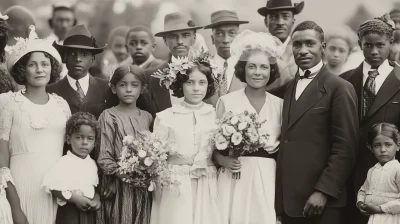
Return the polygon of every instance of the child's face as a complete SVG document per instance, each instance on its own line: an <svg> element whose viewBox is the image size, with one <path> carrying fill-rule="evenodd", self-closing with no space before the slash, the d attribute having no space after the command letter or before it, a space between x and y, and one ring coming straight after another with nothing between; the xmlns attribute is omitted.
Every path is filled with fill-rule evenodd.
<svg viewBox="0 0 400 224"><path fill-rule="evenodd" d="M137 31L133 32L130 32L127 39L126 40L126 47L134 62L139 65L146 61L149 57L154 51L156 45L152 41L147 32L143 31Z"/></svg>
<svg viewBox="0 0 400 224"><path fill-rule="evenodd" d="M78 131L74 132L72 135L67 137L67 143L71 145L72 150L74 154L83 159L87 157L90 154L94 147L96 134L92 127L91 127L87 125L81 125L81 126Z"/></svg>
<svg viewBox="0 0 400 224"><path fill-rule="evenodd" d="M128 105L135 103L140 95L143 88L141 83L137 76L131 73L127 73L119 82L117 82L115 86L112 86L112 90L115 95L116 93L118 97L120 101L120 102Z"/></svg>
<svg viewBox="0 0 400 224"><path fill-rule="evenodd" d="M129 56L127 51L125 47L125 38L120 36L115 36L111 44L111 49L116 58L117 58L118 62L120 62L124 60Z"/></svg>
<svg viewBox="0 0 400 224"><path fill-rule="evenodd" d="M350 48L346 41L341 38L331 38L327 43L325 54L325 58L326 58L328 64L333 67L340 66L342 66L347 60L350 52Z"/></svg>
<svg viewBox="0 0 400 224"><path fill-rule="evenodd" d="M185 99L186 102L192 104L197 104L201 102L205 98L207 91L208 85L208 81L206 75L201 72L197 69L194 69L190 75L189 73L189 79L184 83L183 84L183 91Z"/></svg>
<svg viewBox="0 0 400 224"><path fill-rule="evenodd" d="M395 157L396 152L399 151L399 146L394 142L392 138L384 136L385 135L379 135L374 138L372 145L368 146L378 160L381 165L383 165L388 162L394 159Z"/></svg>
<svg viewBox="0 0 400 224"><path fill-rule="evenodd" d="M390 49L392 44L392 40L390 39L385 35L381 35L373 33L370 33L361 38L360 45L360 46L363 51L364 56L367 63L374 67L376 66L377 67L381 65L388 57L390 52Z"/></svg>

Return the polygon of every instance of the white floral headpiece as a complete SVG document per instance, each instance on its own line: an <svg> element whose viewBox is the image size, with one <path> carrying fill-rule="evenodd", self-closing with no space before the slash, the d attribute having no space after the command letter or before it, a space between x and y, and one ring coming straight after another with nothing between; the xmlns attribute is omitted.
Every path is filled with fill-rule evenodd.
<svg viewBox="0 0 400 224"><path fill-rule="evenodd" d="M187 70L192 67L196 66L202 63L206 63L210 64L211 70L212 68L214 79L218 72L217 67L212 57L209 52L205 52L203 48L199 51L191 48L187 57L179 57L177 58L173 56L171 58L171 63L167 63L169 68L165 68L161 70L156 71L152 76L160 79L160 85L169 88L172 83L175 82L178 73L181 75L188 75Z"/></svg>
<svg viewBox="0 0 400 224"><path fill-rule="evenodd" d="M0 13L0 19L4 20L8 20L6 19L10 18L6 15L2 15L1 11Z"/></svg>
<svg viewBox="0 0 400 224"><path fill-rule="evenodd" d="M30 31L28 38L16 37L17 43L12 46L7 46L5 49L10 55L7 65L10 71L15 64L15 63L25 55L31 52L36 52L36 51L49 53L51 55L61 64L61 57L57 50L52 46L52 40L44 39L40 39L35 31L35 26L32 25L29 27Z"/></svg>

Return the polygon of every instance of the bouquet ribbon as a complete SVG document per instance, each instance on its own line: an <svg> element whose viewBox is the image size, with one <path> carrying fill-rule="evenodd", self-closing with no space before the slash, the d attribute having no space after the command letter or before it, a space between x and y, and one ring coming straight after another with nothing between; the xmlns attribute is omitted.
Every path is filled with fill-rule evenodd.
<svg viewBox="0 0 400 224"><path fill-rule="evenodd" d="M169 157L167 161L169 165L186 165L191 166L190 171L191 176L194 178L199 178L203 176L207 176L207 167L210 166L214 166L215 164L210 160L195 161L191 158L177 157Z"/></svg>

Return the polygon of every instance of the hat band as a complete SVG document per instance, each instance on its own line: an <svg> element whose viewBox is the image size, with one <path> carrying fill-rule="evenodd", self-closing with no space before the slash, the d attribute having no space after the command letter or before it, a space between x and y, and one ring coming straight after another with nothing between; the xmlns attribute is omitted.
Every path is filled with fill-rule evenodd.
<svg viewBox="0 0 400 224"><path fill-rule="evenodd" d="M69 37L64 40L64 46L71 45L77 45L89 47L97 47L93 38L83 35L74 35Z"/></svg>

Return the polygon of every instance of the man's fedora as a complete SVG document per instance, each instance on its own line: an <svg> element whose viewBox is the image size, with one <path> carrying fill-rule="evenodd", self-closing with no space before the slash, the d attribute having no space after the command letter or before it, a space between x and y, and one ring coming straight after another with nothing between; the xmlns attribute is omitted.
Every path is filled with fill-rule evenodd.
<svg viewBox="0 0 400 224"><path fill-rule="evenodd" d="M297 3L292 4L291 0L268 0L266 6L258 9L258 13L263 16L267 16L267 15L270 11L283 10L289 10L293 11L293 14L298 14L303 10L304 6L304 1Z"/></svg>
<svg viewBox="0 0 400 224"><path fill-rule="evenodd" d="M192 19L189 16L179 12L173 12L175 13L168 14L165 16L164 21L164 31L156 33L155 36L160 37L162 37L169 33L177 31L190 30L195 30L204 28L201 26L196 26Z"/></svg>
<svg viewBox="0 0 400 224"><path fill-rule="evenodd" d="M96 45L96 41L94 37L90 34L89 30L83 25L78 25L73 27L67 32L63 45L60 45L55 42L53 42L53 46L59 51L60 55L61 55L63 56L63 52L67 49L75 48L88 50L91 51L93 55L103 52L107 45L103 46L105 47L100 48Z"/></svg>
<svg viewBox="0 0 400 224"><path fill-rule="evenodd" d="M204 29L214 28L215 27L224 24L243 24L250 23L247 21L243 21L239 20L237 13L235 11L223 10L219 10L221 11L217 11L211 14L211 24L204 27Z"/></svg>

